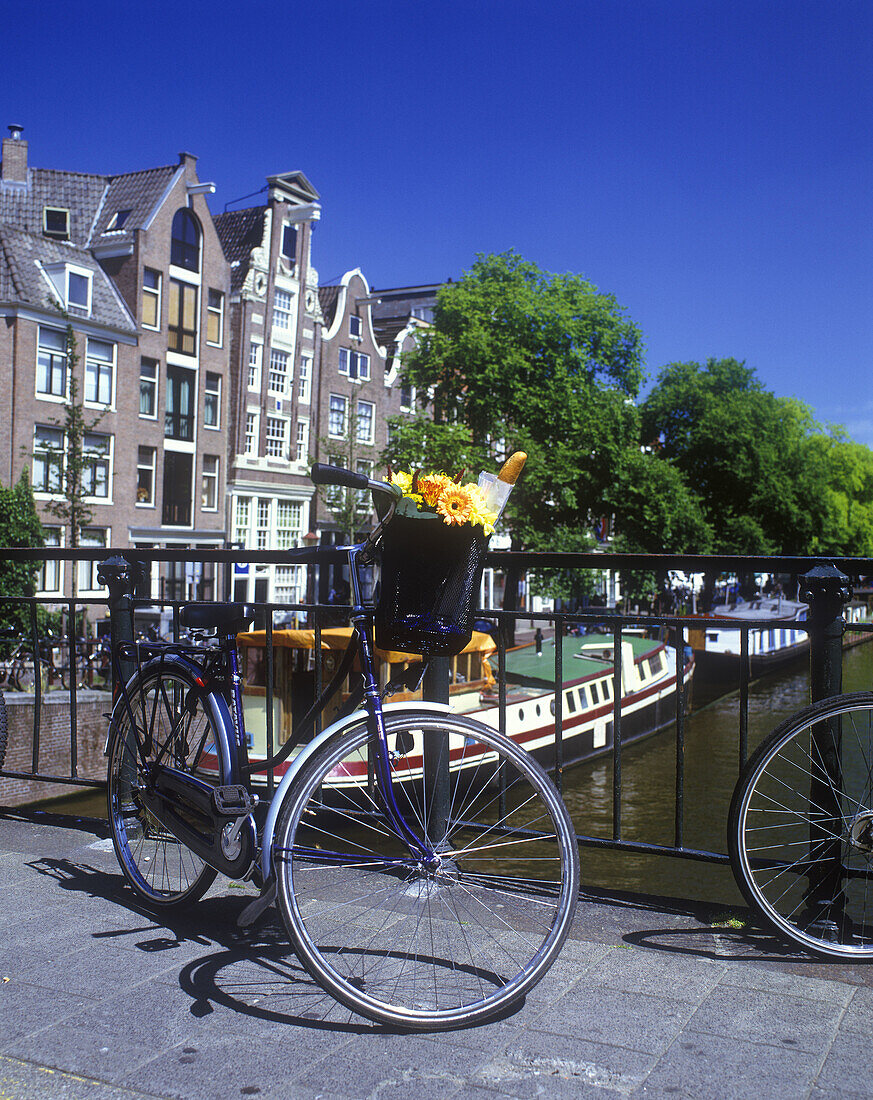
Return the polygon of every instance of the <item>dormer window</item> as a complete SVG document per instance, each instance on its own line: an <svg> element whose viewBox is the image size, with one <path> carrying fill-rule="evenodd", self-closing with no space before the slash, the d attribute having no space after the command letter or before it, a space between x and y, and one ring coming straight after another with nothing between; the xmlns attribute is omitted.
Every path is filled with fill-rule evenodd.
<svg viewBox="0 0 873 1100"><path fill-rule="evenodd" d="M88 269L69 264L46 264L44 269L64 309L74 309L90 313L91 309L93 272Z"/></svg>
<svg viewBox="0 0 873 1100"><path fill-rule="evenodd" d="M122 229L133 211L130 209L115 211L107 226L107 231L117 231Z"/></svg>
<svg viewBox="0 0 873 1100"><path fill-rule="evenodd" d="M68 240L70 236L70 213L69 209L50 207L46 206L43 212L43 234L54 239Z"/></svg>
<svg viewBox="0 0 873 1100"><path fill-rule="evenodd" d="M362 336L362 320L360 316L356 315L350 315L349 320L349 331L351 336L359 338Z"/></svg>

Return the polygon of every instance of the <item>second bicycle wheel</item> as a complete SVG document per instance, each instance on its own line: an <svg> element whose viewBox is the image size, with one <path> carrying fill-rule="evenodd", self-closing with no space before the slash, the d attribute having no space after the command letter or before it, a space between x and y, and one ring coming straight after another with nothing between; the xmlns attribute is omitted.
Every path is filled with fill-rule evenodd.
<svg viewBox="0 0 873 1100"><path fill-rule="evenodd" d="M128 687L129 707L122 699L116 704L109 747L108 810L115 850L128 883L151 909L168 910L198 900L213 882L217 872L169 832L144 806L139 793L148 782L150 766L159 761L218 785L222 781L217 774L213 718L204 707L204 694L188 671L169 662L159 662L153 667L146 666Z"/></svg>
<svg viewBox="0 0 873 1100"><path fill-rule="evenodd" d="M412 856L401 832L386 812L373 767L375 740L363 723L327 745L308 762L279 817L274 843L281 914L302 962L319 983L346 1006L376 1021L412 1028L443 1029L470 1025L495 1016L525 995L553 963L569 930L580 885L578 847L567 811L546 773L525 751L494 730L460 716L409 712L386 717L395 798L404 823L418 836L429 835L439 856L430 866ZM427 762L446 750L451 754L447 796L439 810L422 775Z"/></svg>
<svg viewBox="0 0 873 1100"><path fill-rule="evenodd" d="M761 745L749 760L737 785L730 811L728 842L734 874L748 902L770 928L807 952L828 958L873 959L873 692L860 692L821 701L786 720Z"/></svg>

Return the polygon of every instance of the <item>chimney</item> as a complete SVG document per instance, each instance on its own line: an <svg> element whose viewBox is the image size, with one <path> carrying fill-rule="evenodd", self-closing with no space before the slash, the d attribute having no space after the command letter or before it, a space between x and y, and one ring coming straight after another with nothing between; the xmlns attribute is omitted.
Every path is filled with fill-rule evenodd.
<svg viewBox="0 0 873 1100"><path fill-rule="evenodd" d="M9 125L10 136L2 141L2 171L0 175L3 182L26 184L27 180L27 165L28 143L20 137L23 129L20 125Z"/></svg>

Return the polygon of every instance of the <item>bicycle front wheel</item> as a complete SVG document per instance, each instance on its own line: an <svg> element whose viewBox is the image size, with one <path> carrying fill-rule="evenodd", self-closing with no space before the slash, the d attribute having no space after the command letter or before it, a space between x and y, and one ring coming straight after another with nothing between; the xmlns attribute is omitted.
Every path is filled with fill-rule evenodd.
<svg viewBox="0 0 873 1100"><path fill-rule="evenodd" d="M860 692L821 701L791 717L773 732L750 758L738 782L731 805L728 842L734 875L751 908L759 915L764 925L807 952L827 958L854 959L873 958L873 692Z"/></svg>
<svg viewBox="0 0 873 1100"><path fill-rule="evenodd" d="M380 1022L412 1028L445 1029L470 1025L493 1017L523 997L545 973L558 954L571 924L579 887L579 854L573 828L560 796L544 771L527 753L497 731L463 717L416 712L386 717L394 799L405 826L419 837L427 836L438 857L430 863L412 855L401 826L391 820L373 768L377 738L362 724L324 747L306 766L279 817L274 844L281 913L299 958L319 984L350 1009ZM436 800L426 770L447 747L450 761L446 798Z"/></svg>
<svg viewBox="0 0 873 1100"><path fill-rule="evenodd" d="M109 748L108 809L114 845L124 876L141 899L152 908L166 911L198 900L214 881L217 872L183 844L145 808L139 793L149 781L149 770L155 762L172 766L218 786L222 781L212 718L204 707L204 693L187 670L165 662L153 668L146 667L128 689L129 706L121 699L116 705Z"/></svg>

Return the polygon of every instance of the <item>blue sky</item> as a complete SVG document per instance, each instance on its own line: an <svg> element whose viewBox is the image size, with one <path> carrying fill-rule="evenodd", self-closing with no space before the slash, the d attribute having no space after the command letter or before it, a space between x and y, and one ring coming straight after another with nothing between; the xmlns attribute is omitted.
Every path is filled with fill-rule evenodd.
<svg viewBox="0 0 873 1100"><path fill-rule="evenodd" d="M312 258L324 282L360 265L374 288L458 278L478 253L514 249L549 271L576 271L616 297L644 332L649 375L668 362L733 356L753 366L768 389L807 401L821 421L845 424L855 439L873 445L873 6L869 0L549 0L521 3L510 0L343 0L244 4L90 2L81 6L35 0L7 5L7 42L0 82L7 123L24 125L32 165L111 173L175 162L180 149L198 154L201 179L216 182L213 210L261 187L267 174L300 168L322 195L323 211Z"/></svg>

